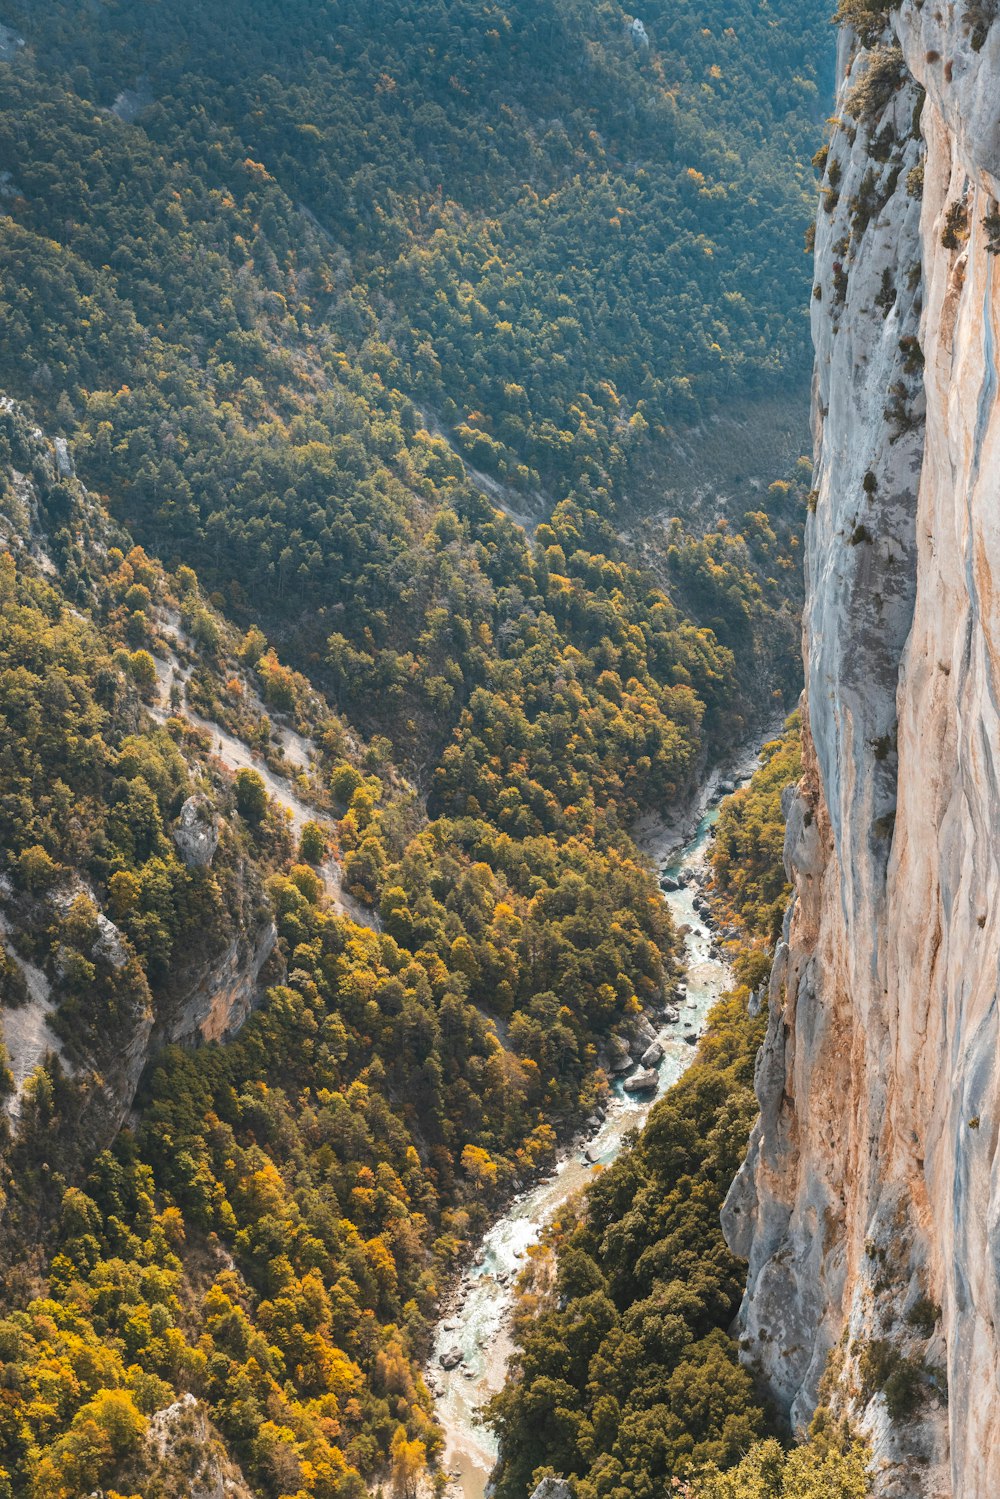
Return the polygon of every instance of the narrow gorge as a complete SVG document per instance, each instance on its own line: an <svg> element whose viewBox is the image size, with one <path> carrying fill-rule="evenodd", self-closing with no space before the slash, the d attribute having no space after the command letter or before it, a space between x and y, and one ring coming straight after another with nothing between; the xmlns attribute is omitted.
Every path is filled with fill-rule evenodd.
<svg viewBox="0 0 1000 1499"><path fill-rule="evenodd" d="M872 1446L876 1493L981 1499L1000 1492L1000 1208L998 1018L1000 838L1000 596L1000 430L996 361L1000 227L1000 35L994 3L905 3L897 8L850 0L840 8L858 29L840 34L838 111L823 168L813 297L815 473L807 533L805 775L788 807L786 857L796 891L772 972L769 1028L756 1075L761 1117L723 1215L729 1244L751 1264L737 1331L780 1407L801 1432L820 1399L856 1418Z"/></svg>

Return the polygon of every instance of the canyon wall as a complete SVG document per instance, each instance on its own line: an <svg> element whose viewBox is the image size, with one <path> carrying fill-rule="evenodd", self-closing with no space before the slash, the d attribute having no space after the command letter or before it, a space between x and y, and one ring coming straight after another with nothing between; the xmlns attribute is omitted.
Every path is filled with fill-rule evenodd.
<svg viewBox="0 0 1000 1499"><path fill-rule="evenodd" d="M872 1442L878 1493L982 1499L1000 1493L1000 1071L997 1001L1000 939L1000 449L996 344L1000 304L1000 24L990 3L908 2L887 12L881 37L840 36L840 92L818 214L814 295L816 476L807 539L806 774L789 806L786 855L796 890L772 976L769 1033L757 1067L761 1117L723 1215L729 1241L750 1263L737 1333L794 1427L803 1428L820 1400L853 1414Z"/></svg>

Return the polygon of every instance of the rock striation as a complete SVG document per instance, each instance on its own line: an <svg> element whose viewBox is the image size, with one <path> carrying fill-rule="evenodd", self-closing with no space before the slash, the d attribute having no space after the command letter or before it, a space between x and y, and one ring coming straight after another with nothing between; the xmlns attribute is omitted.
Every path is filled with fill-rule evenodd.
<svg viewBox="0 0 1000 1499"><path fill-rule="evenodd" d="M859 1418L873 1445L878 1494L979 1497L1000 1493L1000 1015L1000 420L996 352L1000 305L1000 29L996 4L905 0L866 47L847 31L840 37L840 97L818 212L814 300L816 477L807 536L805 776L789 806L786 858L796 889L771 979L769 1028L756 1073L761 1115L723 1215L728 1240L750 1263L737 1332L795 1427L808 1422L829 1363L829 1398Z"/></svg>

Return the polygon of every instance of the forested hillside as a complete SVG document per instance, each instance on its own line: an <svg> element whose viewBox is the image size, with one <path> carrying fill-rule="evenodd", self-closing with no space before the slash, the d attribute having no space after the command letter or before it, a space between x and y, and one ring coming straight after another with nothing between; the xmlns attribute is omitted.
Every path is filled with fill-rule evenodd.
<svg viewBox="0 0 1000 1499"><path fill-rule="evenodd" d="M558 4L220 5L171 2L151 8L11 5L5 18L29 43L3 71L0 153L9 166L0 239L0 375L75 440L79 467L156 555L191 562L242 618L264 613L279 625L299 666L324 674L339 703L412 754L415 733L430 720L448 730L486 675L478 638L522 633L524 581L500 574L470 579L437 555L460 539L433 532L436 508L458 509L477 555L483 540L459 456L503 479L514 506L556 506L551 567L575 594L588 555L618 561L621 544L607 523L631 496L630 472L668 454L670 430L777 386L804 409L807 279L798 241L811 211L810 145L821 120L824 6L718 4L710 26L698 6L654 6L649 50L633 49L617 5ZM766 605L780 607L797 569L781 554L794 509L768 501L779 547L742 515L762 509L747 493L727 521L758 552ZM700 624L754 607L731 596L717 609L718 574L710 562L684 604ZM464 622L443 639L442 613Z"/></svg>
<svg viewBox="0 0 1000 1499"><path fill-rule="evenodd" d="M440 1446L421 1369L441 1291L492 1214L606 1094L608 1046L660 1006L676 971L677 935L629 831L639 814L675 809L705 767L796 694L800 532L810 466L795 461L726 497L659 514L676 435L761 398L804 405L807 161L823 110L824 7L733 0L648 6L648 47L632 41L619 6L563 0L129 4L10 1L0 14L0 988L4 1038L0 1253L0 1498L75 1499L94 1490L167 1499L217 1481L268 1499L357 1499L382 1481L406 1496Z"/></svg>
<svg viewBox="0 0 1000 1499"><path fill-rule="evenodd" d="M614 1162L552 1227L522 1281L515 1369L490 1411L502 1445L496 1492L503 1499L518 1499L549 1473L572 1478L577 1499L645 1499L678 1491L692 1499L860 1499L868 1492L863 1451L840 1426L819 1413L809 1444L787 1456L770 1434L771 1422L727 1332L743 1293L744 1269L724 1243L718 1214L744 1152L757 1107L752 1090L755 1057L764 1033L766 1013L749 1013L750 988L742 982L715 1007L693 1066L654 1108L637 1143ZM765 747L764 762L747 788L723 805L719 837L738 846L728 857L718 843L712 864L733 871L728 915L741 929L736 968L756 967L773 942L772 911L758 898L755 881L781 888L780 845L760 831L780 821L780 793L799 773L799 729L794 721L782 739Z"/></svg>

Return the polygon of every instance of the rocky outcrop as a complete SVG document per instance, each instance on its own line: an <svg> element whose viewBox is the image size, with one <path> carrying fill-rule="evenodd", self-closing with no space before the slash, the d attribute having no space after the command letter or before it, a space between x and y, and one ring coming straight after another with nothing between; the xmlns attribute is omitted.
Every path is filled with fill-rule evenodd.
<svg viewBox="0 0 1000 1499"><path fill-rule="evenodd" d="M560 1477L546 1477L535 1487L530 1499L573 1499L573 1489L568 1481Z"/></svg>
<svg viewBox="0 0 1000 1499"><path fill-rule="evenodd" d="M184 803L172 832L172 837L185 864L190 868L206 867L211 863L219 843L218 818L212 805L205 797L191 795Z"/></svg>
<svg viewBox="0 0 1000 1499"><path fill-rule="evenodd" d="M143 1478L146 1492L183 1493L190 1499L250 1499L251 1491L243 1475L228 1458L224 1447L201 1404L194 1395L188 1393L169 1406L152 1414L148 1427Z"/></svg>
<svg viewBox="0 0 1000 1499"><path fill-rule="evenodd" d="M273 919L267 914L255 932L239 931L214 962L200 967L188 975L177 1002L170 1006L163 1018L162 1030L165 1039L175 1044L195 1044L206 1041L218 1041L236 1035L260 998L260 973L276 948L277 934Z"/></svg>
<svg viewBox="0 0 1000 1499"><path fill-rule="evenodd" d="M789 812L786 854L796 892L772 975L768 1035L756 1070L761 1116L723 1217L730 1244L750 1261L738 1333L795 1427L808 1421L830 1358L832 1399L858 1417L873 1443L879 1494L984 1496L1000 1492L1000 1062L997 1040L1000 951L1000 422L996 363L1000 174L1000 29L993 5L907 3L889 13L883 37L866 49L842 37L840 118L831 142L817 227L814 311L817 475L807 539L805 776Z"/></svg>

